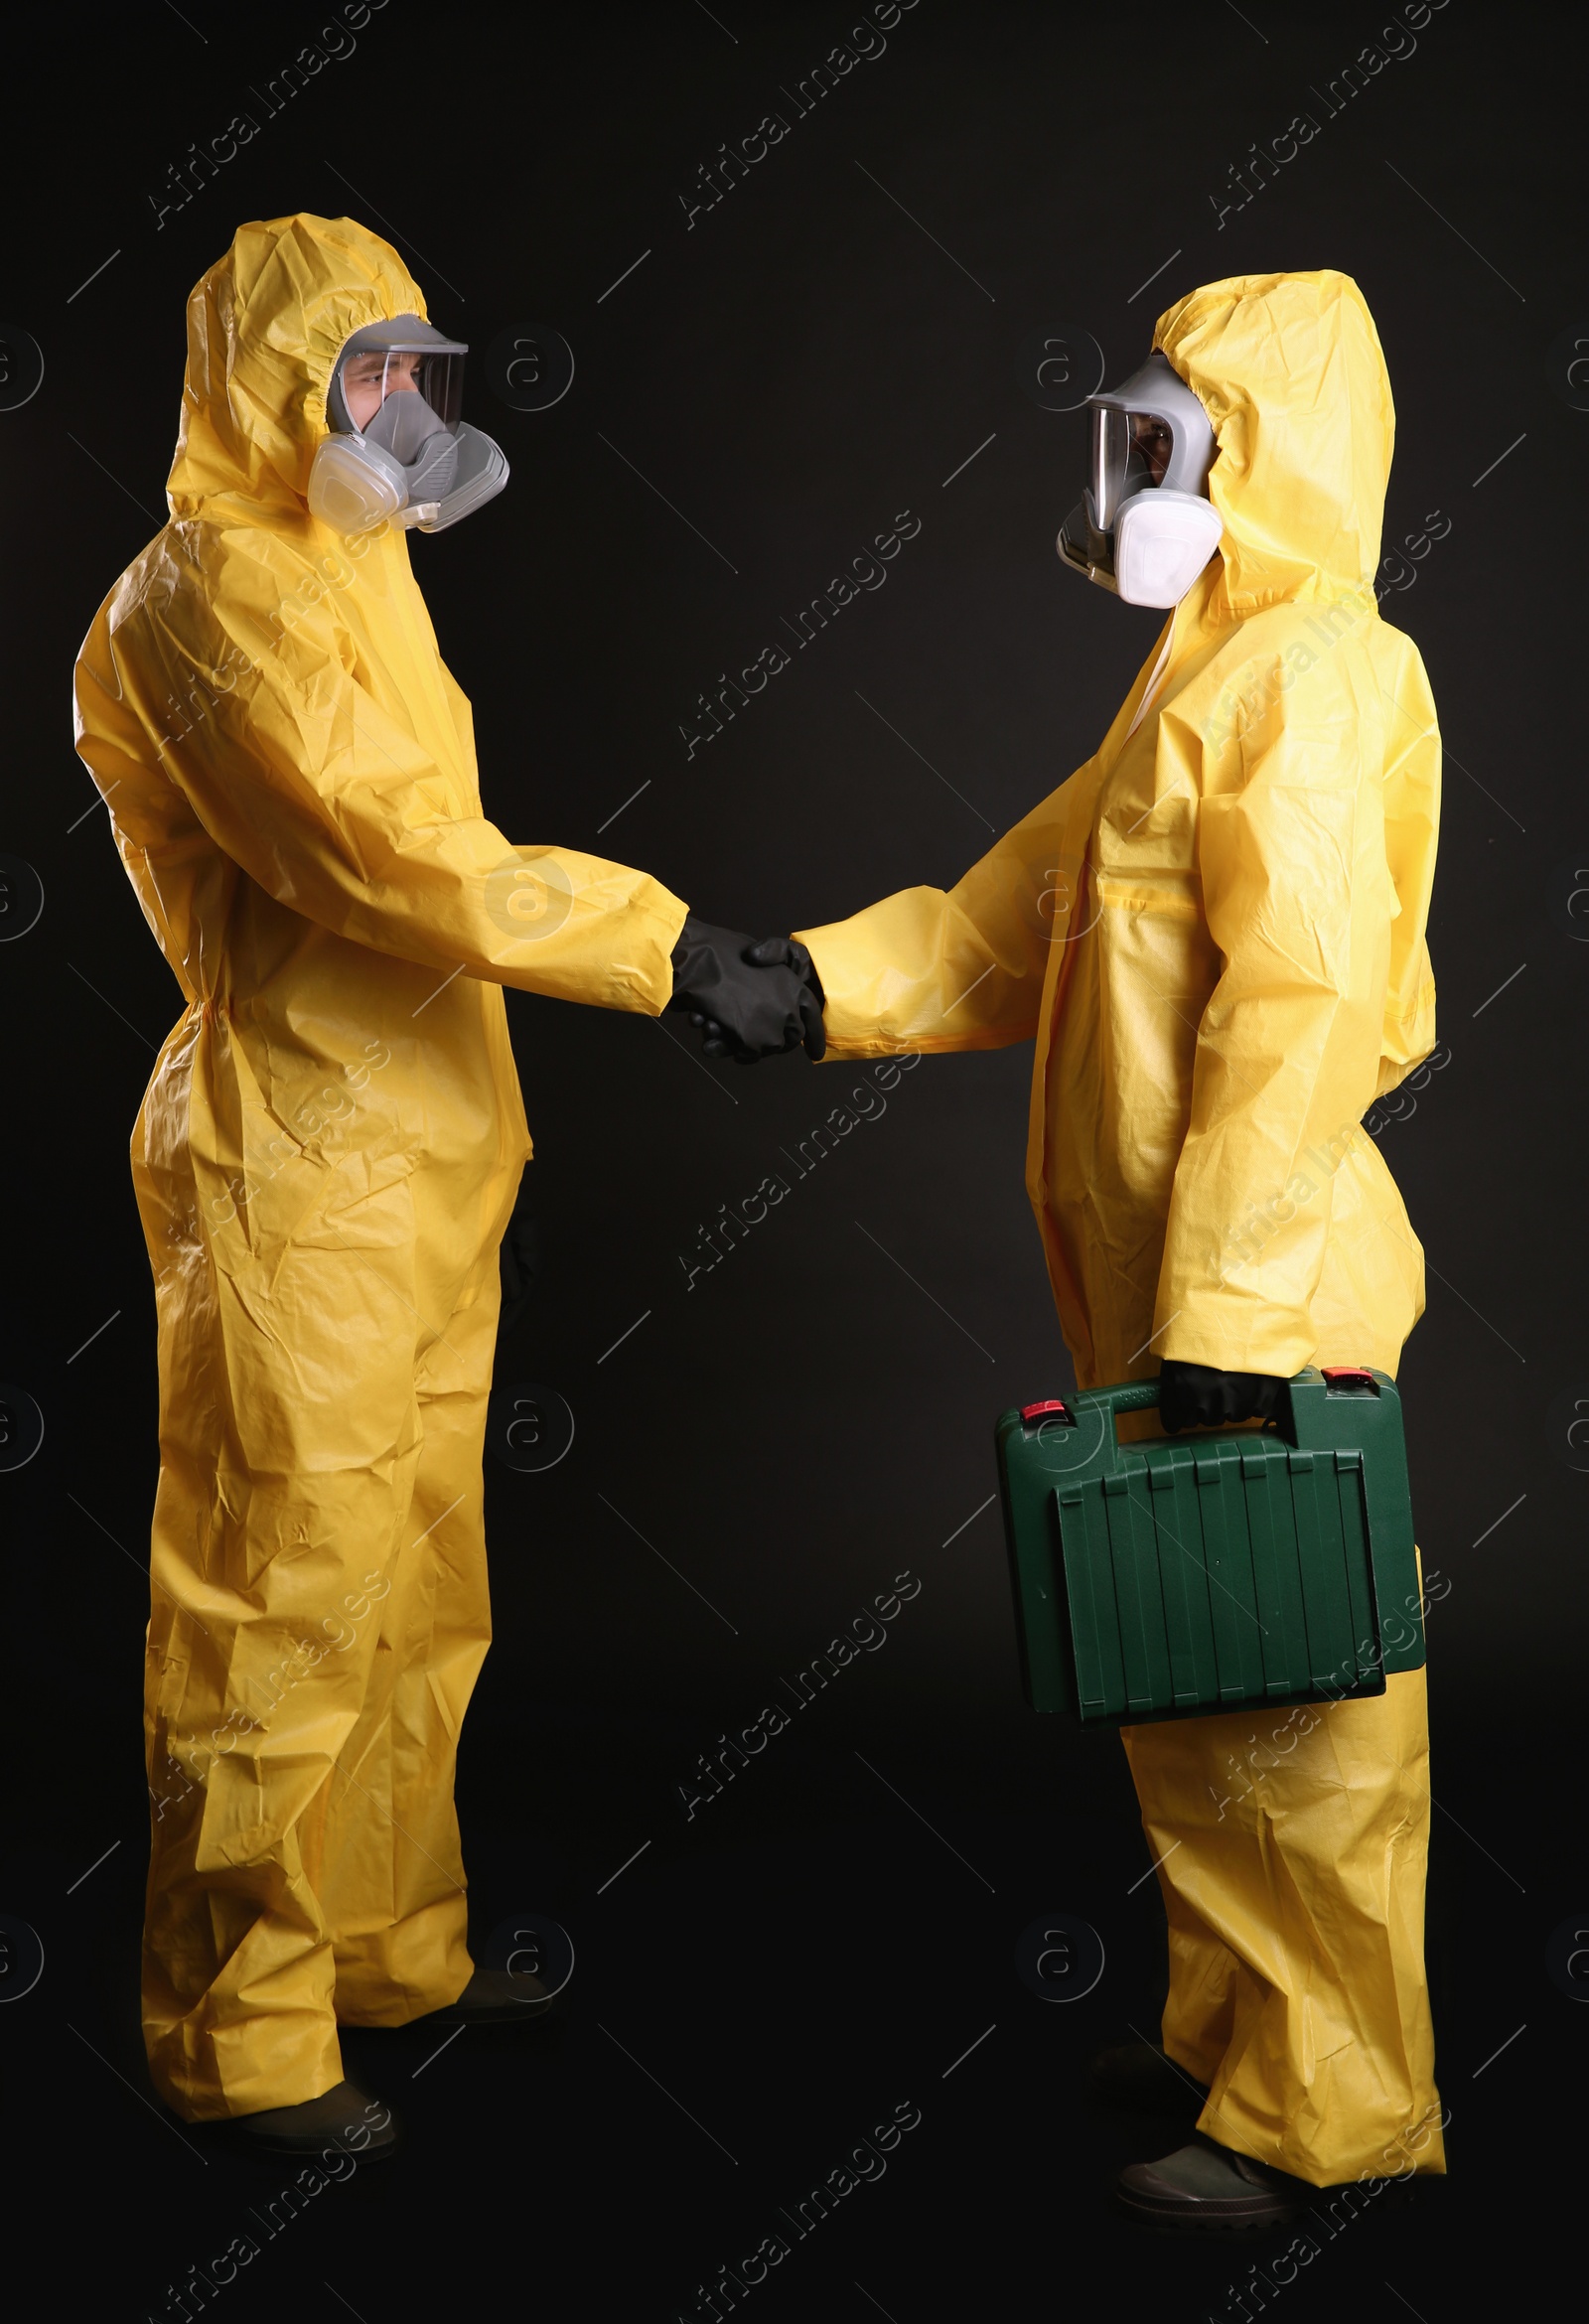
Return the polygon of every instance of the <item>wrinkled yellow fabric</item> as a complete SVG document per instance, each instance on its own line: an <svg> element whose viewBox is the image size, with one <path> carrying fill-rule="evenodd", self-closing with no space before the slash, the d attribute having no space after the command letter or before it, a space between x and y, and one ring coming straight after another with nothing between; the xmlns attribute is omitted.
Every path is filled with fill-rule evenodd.
<svg viewBox="0 0 1589 2324"><path fill-rule="evenodd" d="M1196 291L1160 318L1154 341L1205 403L1219 443L1208 491L1224 524L1220 551L1172 617L1098 751L947 892L915 887L836 925L801 931L822 980L830 1056L1036 1044L1026 1174L1065 1335L1083 1386L1154 1374L1162 1357L1287 1377L1311 1361L1371 1362L1389 1372L1422 1306L1422 1252L1362 1115L1433 1048L1435 991L1424 939L1437 838L1440 755L1433 701L1416 648L1379 619L1372 587L1393 439L1392 397L1373 323L1353 281L1329 271L1236 278ZM1179 1840L1161 1875L1177 1934L1167 2039L1201 2073L1232 2043L1245 2061L1210 2133L1320 2185L1375 2166L1385 2146L1435 2103L1421 1955L1427 1752L1420 1673L1377 1701L1330 1707L1312 1744L1271 1775L1252 1822L1206 1820L1224 1719L1139 1729L1128 1742L1155 1858ZM1226 1948L1223 1993L1254 1980L1234 2019L1208 2014L1215 1977L1201 1942ZM1437 2131L1419 2147L1418 2168L1443 2168Z"/></svg>
<svg viewBox="0 0 1589 2324"><path fill-rule="evenodd" d="M684 905L648 876L569 849L512 846L482 812L469 704L442 662L401 532L350 543L309 517L304 496L336 356L361 326L426 308L389 245L351 221L303 216L245 226L191 297L182 426L168 490L171 520L103 604L75 671L78 748L103 793L122 861L188 1004L160 1053L133 1135L132 1171L157 1287L162 1460L153 1534L146 1714L153 1820L144 1965L144 2029L156 2086L189 2118L241 2114L316 2097L342 2078L336 2023L396 2024L455 1999L472 1970L452 1781L459 1727L490 1637L480 1467L498 1304L497 1247L530 1149L501 986L654 1014L666 1004Z"/></svg>
<svg viewBox="0 0 1589 2324"><path fill-rule="evenodd" d="M1425 1671L1390 1674L1382 1698L1160 1723L1122 1730L1169 1924L1170 1989L1161 2031L1167 2054L1211 2092L1198 2126L1208 2136L1316 2185L1445 2170L1423 1951L1424 1897L1431 1807ZM1394 1375L1400 1344L1362 1317L1332 1323L1318 1349L1319 1363L1368 1363Z"/></svg>

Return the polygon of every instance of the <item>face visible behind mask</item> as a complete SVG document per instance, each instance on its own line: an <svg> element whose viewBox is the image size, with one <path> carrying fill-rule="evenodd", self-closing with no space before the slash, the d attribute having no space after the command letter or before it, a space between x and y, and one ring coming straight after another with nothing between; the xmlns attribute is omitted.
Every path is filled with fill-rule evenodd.
<svg viewBox="0 0 1589 2324"><path fill-rule="evenodd" d="M1207 496L1207 478L1218 446L1203 404L1158 351L1121 385L1091 398L1091 481L1066 521L1056 542L1061 557L1076 570L1133 604L1169 609L1188 593L1219 545L1223 524Z"/></svg>
<svg viewBox="0 0 1589 2324"><path fill-rule="evenodd" d="M317 449L307 489L310 512L346 535L360 533L385 520L400 529L444 530L503 491L510 471L494 439L459 420L466 346L449 340L414 316L370 326L351 338L336 365L327 399L328 437Z"/></svg>

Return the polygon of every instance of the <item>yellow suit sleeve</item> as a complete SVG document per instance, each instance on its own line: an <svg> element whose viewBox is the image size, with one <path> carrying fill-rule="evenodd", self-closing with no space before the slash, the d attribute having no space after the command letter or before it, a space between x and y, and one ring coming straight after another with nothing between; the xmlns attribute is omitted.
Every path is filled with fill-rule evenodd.
<svg viewBox="0 0 1589 2324"><path fill-rule="evenodd" d="M1394 717L1384 781L1386 857L1402 908L1392 930L1383 1047L1376 1095L1394 1088L1435 1046L1435 986L1426 944L1426 921L1438 835L1441 786L1441 746L1435 707L1421 657L1411 641L1394 634L1399 657L1389 686Z"/></svg>
<svg viewBox="0 0 1589 2324"><path fill-rule="evenodd" d="M424 965L579 1002L657 1015L672 994L670 954L685 918L686 906L649 875L574 849L515 845L481 812L458 768L439 765L402 712L385 707L348 665L353 654L323 611L300 620L282 637L262 646L257 620L228 613L228 593L186 590L143 610L155 658L186 715L144 707L162 741L161 763L216 843L275 900L347 939ZM117 650L123 683L133 683L147 657Z"/></svg>
<svg viewBox="0 0 1589 2324"><path fill-rule="evenodd" d="M905 1051L948 1052L1005 1046L1035 1035L1054 928L1054 913L1071 785L1065 785L1006 834L949 892L923 886L900 892L841 922L796 933L809 949L822 984L829 1057L845 1058Z"/></svg>
<svg viewBox="0 0 1589 2324"><path fill-rule="evenodd" d="M1200 864L1206 914L1224 967L1199 1028L1189 1127L1177 1165L1156 1306L1155 1341L1161 1356L1222 1368L1289 1377L1314 1358L1310 1305L1324 1265L1334 1176L1377 1091L1397 899L1387 864L1383 788L1344 670L1306 708L1293 697L1287 722L1264 721L1259 747L1241 746L1240 770L1206 771L1200 821Z"/></svg>

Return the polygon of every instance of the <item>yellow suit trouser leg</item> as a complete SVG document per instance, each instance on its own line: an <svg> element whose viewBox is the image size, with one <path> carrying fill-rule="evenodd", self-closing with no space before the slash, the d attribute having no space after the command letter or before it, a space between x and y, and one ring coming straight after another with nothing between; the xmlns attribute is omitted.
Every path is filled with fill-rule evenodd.
<svg viewBox="0 0 1589 2324"><path fill-rule="evenodd" d="M1425 1671L1390 1675L1383 1697L1130 1727L1122 1732L1169 1920L1171 1987L1162 2027L1167 2052L1212 2090L1199 2126L1209 2137L1314 2184L1445 2169L1423 1950L1424 1894L1431 1809ZM1340 1169L1332 1189L1334 1234L1313 1307L1320 1365L1369 1363L1394 1377L1404 1337L1421 1309L1421 1260L1375 1151L1360 1170Z"/></svg>
<svg viewBox="0 0 1589 2324"><path fill-rule="evenodd" d="M1424 1884L1430 1810L1424 1672L1391 1675L1383 1697L1136 1727L1123 1736L1170 1921L1171 1992L1162 2027L1168 2054L1211 2089L1199 2126L1212 2138L1317 2185L1444 2167L1422 1953Z"/></svg>
<svg viewBox="0 0 1589 2324"><path fill-rule="evenodd" d="M432 1351L420 1371L421 1447L408 1526L364 1707L328 1788L319 1891L334 1937L337 2016L346 2023L395 2025L455 1998L470 1976L465 1886L453 1787L463 1715L491 1642L483 1505L482 1450L500 1295L495 1249L478 1298L456 1311L446 1328L447 1350Z"/></svg>
<svg viewBox="0 0 1589 2324"><path fill-rule="evenodd" d="M144 1950L144 2024L151 2074L162 2094L190 2119L236 2115L311 2099L342 2079L337 2016L395 2023L456 1998L471 1970L451 1780L459 1726L489 1636L481 1508L481 1451L497 1307L494 1213L510 1208L511 1186L481 1201L482 1248L462 1282L430 1261L420 1195L406 1177L375 1186L352 1169L295 1209L286 1235L267 1243L268 1204L257 1198L247 1239L204 1223L180 1154L167 1146L157 1168L147 1151L134 1162L160 1304L162 1465L154 1527L146 1724L153 1825Z"/></svg>

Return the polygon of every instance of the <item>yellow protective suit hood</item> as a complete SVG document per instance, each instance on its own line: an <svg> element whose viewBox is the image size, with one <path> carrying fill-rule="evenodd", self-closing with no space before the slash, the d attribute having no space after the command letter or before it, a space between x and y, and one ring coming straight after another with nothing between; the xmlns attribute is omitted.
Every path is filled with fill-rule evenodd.
<svg viewBox="0 0 1589 2324"><path fill-rule="evenodd" d="M333 364L348 336L372 321L426 310L394 251L354 222L301 216L246 226L194 293L170 523L121 578L83 641L76 671L77 746L101 790L122 860L187 1005L160 1052L133 1136L132 1168L158 1297L161 1442L145 1697L153 1840L145 1938L144 2024L155 2084L186 2116L240 2114L315 2099L342 2079L337 2023L395 2024L454 2000L472 1971L452 1778L459 1728L490 1635L480 1465L500 1294L497 1249L530 1148L501 985L653 1014L666 1004L684 905L649 876L568 848L513 844L483 812L469 703L442 661L401 532L345 540L310 517L304 496ZM522 698L518 659L499 676Z"/></svg>
<svg viewBox="0 0 1589 2324"><path fill-rule="evenodd" d="M1433 705L1417 649L1380 620L1372 588L1394 430L1390 392L1372 320L1349 277L1326 271L1241 277L1196 290L1160 318L1155 342L1204 402L1219 438L1208 490L1224 523L1220 551L1174 614L1096 753L947 892L915 886L845 921L800 932L821 975L830 1057L1035 1043L1027 1178L1066 1337L1083 1386L1154 1374L1162 1358L1286 1377L1310 1362L1394 1367L1422 1304L1422 1254L1363 1114L1434 1046L1434 989L1424 939L1436 845L1441 755ZM1173 2062L1213 2086L1203 2130L1314 2184L1443 2165L1421 1946L1428 1808L1423 1672L1392 1676L1385 1695L1254 1732L1249 1718L1174 1721L1127 1733L1133 1772L1170 1918L1172 1985L1163 2034Z"/></svg>
<svg viewBox="0 0 1589 2324"><path fill-rule="evenodd" d="M1305 602L1353 597L1372 584L1379 561L1382 512L1393 448L1394 416L1390 387L1375 328L1357 284L1339 272L1239 277L1194 292L1161 317L1153 340L1204 404L1216 431L1219 455L1209 477L1209 496L1222 519L1223 586L1211 605L1211 618L1246 615L1283 599Z"/></svg>
<svg viewBox="0 0 1589 2324"><path fill-rule="evenodd" d="M352 221L302 216L240 227L231 248L203 278L189 298L187 365L181 427L166 494L173 517L213 514L220 499L249 504L259 512L303 513L313 454L327 431L327 394L336 361L352 335L371 324L409 314L428 320L423 294L388 244Z"/></svg>

